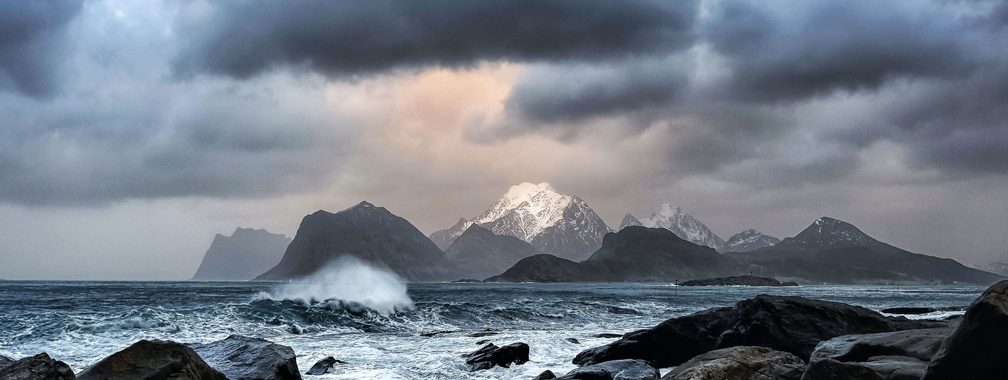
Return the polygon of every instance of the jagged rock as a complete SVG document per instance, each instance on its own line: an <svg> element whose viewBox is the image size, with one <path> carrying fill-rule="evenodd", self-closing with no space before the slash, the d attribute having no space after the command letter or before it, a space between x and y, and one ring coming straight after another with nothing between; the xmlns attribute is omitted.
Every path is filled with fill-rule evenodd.
<svg viewBox="0 0 1008 380"><path fill-rule="evenodd" d="M533 380L545 380L554 379L556 378L555 374L551 371L550 370L546 370L541 373L534 378Z"/></svg>
<svg viewBox="0 0 1008 380"><path fill-rule="evenodd" d="M495 366L508 367L513 363L519 365L526 363L529 359L529 345L519 342L500 347L490 343L469 354L465 355L466 363L471 371L483 370L492 368Z"/></svg>
<svg viewBox="0 0 1008 380"><path fill-rule="evenodd" d="M71 380L76 379L73 371L66 363L52 359L45 353L41 353L36 355L18 360L16 360L0 356L0 379L9 380L34 380L38 379L55 380Z"/></svg>
<svg viewBox="0 0 1008 380"><path fill-rule="evenodd" d="M989 288L967 308L965 313L955 330L942 344L939 350L934 356L926 372L924 380L961 379L1008 379L1008 360L1004 357L1008 349L1008 281L1002 281Z"/></svg>
<svg viewBox="0 0 1008 380"><path fill-rule="evenodd" d="M226 339L206 344L195 344L190 346L211 366L224 374L230 379L260 379L293 380L301 379L294 351L290 347L277 344L261 338L254 338L237 335L231 335Z"/></svg>
<svg viewBox="0 0 1008 380"><path fill-rule="evenodd" d="M846 363L831 359L823 359L810 364L800 380L886 380L876 371L859 363Z"/></svg>
<svg viewBox="0 0 1008 380"><path fill-rule="evenodd" d="M664 376L661 380L800 380L805 369L805 362L792 354L764 347L744 346L738 346L711 351L700 355L680 365Z"/></svg>
<svg viewBox="0 0 1008 380"><path fill-rule="evenodd" d="M870 334L849 335L836 337L819 343L812 354L810 361L815 361L828 358L846 362L863 362L874 356L902 356L914 358L928 362L938 350L943 340L952 333L953 327L943 327L941 328L908 330Z"/></svg>
<svg viewBox="0 0 1008 380"><path fill-rule="evenodd" d="M835 302L805 299L801 297L759 295L752 299L740 301L734 308L717 308L667 320L652 328L628 333L621 339L606 345L582 351L573 360L574 364L585 365L620 359L642 359L659 368L678 365L693 357L714 349L737 346L762 346L789 353L807 359L820 341L843 335L871 333L944 326L946 322L913 321L900 317L887 317L866 308Z"/></svg>
<svg viewBox="0 0 1008 380"><path fill-rule="evenodd" d="M563 376L557 378L557 380L657 380L659 377L659 372L645 361L628 359L603 362L574 369Z"/></svg>
<svg viewBox="0 0 1008 380"><path fill-rule="evenodd" d="M330 356L316 362L306 373L308 375L321 375L332 372L333 367L337 364L346 364L346 362L333 358L335 357Z"/></svg>
<svg viewBox="0 0 1008 380"><path fill-rule="evenodd" d="M578 339L574 338L566 338L565 340L570 343L575 344L580 344L580 342Z"/></svg>
<svg viewBox="0 0 1008 380"><path fill-rule="evenodd" d="M103 359L80 373L77 378L83 380L132 379L182 379L205 380L226 380L223 374L212 368L191 348L183 344L169 341L151 340L140 340L132 345Z"/></svg>
<svg viewBox="0 0 1008 380"><path fill-rule="evenodd" d="M623 334L611 333L600 333L595 335L596 338L619 338L623 336Z"/></svg>

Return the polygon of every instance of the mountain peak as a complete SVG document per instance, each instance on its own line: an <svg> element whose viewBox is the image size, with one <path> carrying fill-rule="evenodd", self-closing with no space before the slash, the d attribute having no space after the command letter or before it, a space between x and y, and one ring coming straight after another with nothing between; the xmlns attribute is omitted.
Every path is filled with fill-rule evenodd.
<svg viewBox="0 0 1008 380"><path fill-rule="evenodd" d="M839 219L824 216L815 220L812 224L797 235L792 239L798 242L810 245L821 246L829 246L841 244L848 245L863 245L876 242L878 241L863 232L855 226Z"/></svg>
<svg viewBox="0 0 1008 380"><path fill-rule="evenodd" d="M477 224L497 235L513 236L529 243L539 250L579 259L596 249L601 244L602 236L610 230L597 214L589 207L585 201L575 196L558 193L550 184L545 182L536 184L525 182L510 187L488 210L476 217L445 230L437 231L431 234L431 238L440 246L447 247L472 224Z"/></svg>
<svg viewBox="0 0 1008 380"><path fill-rule="evenodd" d="M688 213L685 209L675 206L670 203L663 203L650 217L638 219L640 224L646 227L656 227L668 229L681 238L694 243L717 249L726 243L701 222Z"/></svg>
<svg viewBox="0 0 1008 380"><path fill-rule="evenodd" d="M721 248L720 252L746 252L775 245L781 241L777 238L764 234L754 229L750 228L731 236Z"/></svg>

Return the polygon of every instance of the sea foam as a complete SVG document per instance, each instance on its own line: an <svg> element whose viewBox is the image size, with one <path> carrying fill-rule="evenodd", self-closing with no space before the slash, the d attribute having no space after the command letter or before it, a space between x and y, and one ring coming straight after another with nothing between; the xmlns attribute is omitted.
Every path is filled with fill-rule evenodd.
<svg viewBox="0 0 1008 380"><path fill-rule="evenodd" d="M275 300L288 300L301 302L307 305L337 301L343 304L359 305L375 311L384 315L412 309L413 303L407 292L407 286L399 276L389 270L371 265L351 256L342 256L328 265L324 269L304 278L280 285L268 292L261 292L257 298L265 298Z"/></svg>

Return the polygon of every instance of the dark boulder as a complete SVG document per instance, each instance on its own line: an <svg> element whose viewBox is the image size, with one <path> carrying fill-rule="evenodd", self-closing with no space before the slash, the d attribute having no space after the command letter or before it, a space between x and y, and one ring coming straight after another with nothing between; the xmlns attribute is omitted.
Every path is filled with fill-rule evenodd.
<svg viewBox="0 0 1008 380"><path fill-rule="evenodd" d="M620 359L642 359L659 368L678 365L698 355L715 349L737 346L762 346L790 353L804 359L808 358L818 343L837 336L946 326L944 322L912 321L901 317L893 318L865 308L836 302L813 300L800 297L759 295L752 299L740 301L734 308L717 308L667 320L652 328L629 333L613 343L583 351L574 358L573 364L585 365Z"/></svg>
<svg viewBox="0 0 1008 380"><path fill-rule="evenodd" d="M301 379L294 352L290 347L277 344L261 338L254 338L236 335L231 335L227 339L205 344L196 344L190 345L208 364L233 380L240 379L261 379L292 380Z"/></svg>
<svg viewBox="0 0 1008 380"><path fill-rule="evenodd" d="M555 374L551 371L550 370L546 370L541 373L534 378L532 379L535 380L545 380L554 379L556 378Z"/></svg>
<svg viewBox="0 0 1008 380"><path fill-rule="evenodd" d="M335 357L330 356L316 362L306 373L308 375L321 375L332 372L333 367L338 364L346 364L346 362L333 358Z"/></svg>
<svg viewBox="0 0 1008 380"><path fill-rule="evenodd" d="M712 351L699 355L680 365L664 376L661 380L799 380L802 376L806 366L803 360L787 352L777 351L765 347L745 346L737 346Z"/></svg>
<svg viewBox="0 0 1008 380"><path fill-rule="evenodd" d="M575 344L580 344L580 342L578 339L574 338L570 337L572 338L566 338L565 340L570 343Z"/></svg>
<svg viewBox="0 0 1008 380"><path fill-rule="evenodd" d="M823 359L810 364L800 380L886 380L876 371L859 363L846 363L831 359Z"/></svg>
<svg viewBox="0 0 1008 380"><path fill-rule="evenodd" d="M134 379L181 379L204 380L222 380L227 379L224 375L212 368L191 348L183 344L169 341L151 340L140 340L132 345L103 359L80 373L77 378L83 380Z"/></svg>
<svg viewBox="0 0 1008 380"><path fill-rule="evenodd" d="M867 359L866 361L857 363L874 370L887 380L920 380L924 375L928 366L928 362L913 357L897 356L875 356Z"/></svg>
<svg viewBox="0 0 1008 380"><path fill-rule="evenodd" d="M646 362L641 360L625 359L604 362L574 369L563 376L557 378L557 380L657 380L660 373Z"/></svg>
<svg viewBox="0 0 1008 380"><path fill-rule="evenodd" d="M484 370L492 368L495 366L508 367L513 363L519 365L526 363L529 359L529 345L519 342L500 347L490 343L471 353L464 356L470 371Z"/></svg>
<svg viewBox="0 0 1008 380"><path fill-rule="evenodd" d="M990 287L968 307L955 330L943 343L931 361L924 378L926 380L957 379L1008 379L1008 361L1005 356L1008 351L1008 281L1002 281Z"/></svg>
<svg viewBox="0 0 1008 380"><path fill-rule="evenodd" d="M55 380L71 380L76 379L73 371L66 363L52 359L45 353L41 353L36 355L18 360L13 360L9 358L1 357L0 362L0 379L9 380L34 380L38 379Z"/></svg>
<svg viewBox="0 0 1008 380"><path fill-rule="evenodd" d="M815 361L828 358L846 362L863 362L874 356L902 356L914 358L925 361L930 361L932 357L938 350L943 340L954 330L950 327L943 328L919 329L870 334L847 335L833 338L819 343L812 354L810 361Z"/></svg>

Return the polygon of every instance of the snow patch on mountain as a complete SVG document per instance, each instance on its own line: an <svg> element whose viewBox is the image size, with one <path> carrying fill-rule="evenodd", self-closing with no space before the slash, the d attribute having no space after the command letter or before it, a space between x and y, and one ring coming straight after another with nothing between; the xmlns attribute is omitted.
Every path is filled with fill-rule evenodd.
<svg viewBox="0 0 1008 380"><path fill-rule="evenodd" d="M688 241L716 249L721 248L726 242L719 237L700 221L689 214L682 208L673 206L669 203L665 203L660 206L658 210L649 217L638 219L629 214L624 219L624 226L631 225L635 219L642 226L653 228L665 228L671 231L681 238Z"/></svg>
<svg viewBox="0 0 1008 380"><path fill-rule="evenodd" d="M780 239L764 234L754 229L747 229L729 238L719 251L724 252L746 252L775 245L780 242Z"/></svg>
<svg viewBox="0 0 1008 380"><path fill-rule="evenodd" d="M522 183L511 187L485 212L474 218L461 220L453 227L433 233L431 237L438 245L446 247L474 223L488 229L498 235L513 236L530 243L539 250L568 258L580 259L586 257L601 245L602 236L610 231L602 219L581 199L575 196L558 193L549 183Z"/></svg>

